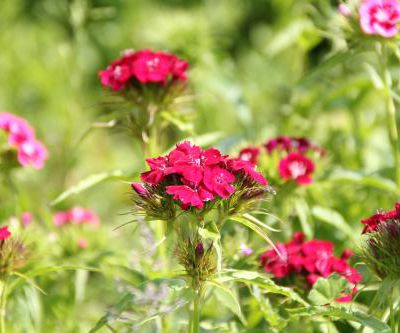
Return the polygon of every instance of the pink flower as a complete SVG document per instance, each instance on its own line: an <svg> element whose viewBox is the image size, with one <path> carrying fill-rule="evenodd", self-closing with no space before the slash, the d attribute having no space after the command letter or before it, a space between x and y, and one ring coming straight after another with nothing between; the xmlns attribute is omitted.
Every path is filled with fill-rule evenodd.
<svg viewBox="0 0 400 333"><path fill-rule="evenodd" d="M395 209L387 212L386 213L382 212L379 212L366 219L362 220L361 219L361 223L365 225L365 226L362 232L363 234L377 231L379 227L381 224L391 220L400 220L400 203L396 203L395 205Z"/></svg>
<svg viewBox="0 0 400 333"><path fill-rule="evenodd" d="M348 7L349 6L343 3L341 3L340 5L339 3L338 9L339 13L346 17L348 17L352 16L352 14L351 9Z"/></svg>
<svg viewBox="0 0 400 333"><path fill-rule="evenodd" d="M400 3L396 0L364 0L359 10L361 28L366 34L375 35L379 35L386 38L394 37L398 31L398 27L397 25L400 20Z"/></svg>
<svg viewBox="0 0 400 333"><path fill-rule="evenodd" d="M240 250L241 254L245 256L249 256L253 253L253 249L249 247L245 244L242 243L240 246Z"/></svg>
<svg viewBox="0 0 400 333"><path fill-rule="evenodd" d="M22 213L20 218L23 225L26 226L30 224L31 224L32 220L33 220L33 216L32 215L30 212L24 212Z"/></svg>
<svg viewBox="0 0 400 333"><path fill-rule="evenodd" d="M210 168L206 167L204 174L204 183L209 190L214 193L223 198L227 198L231 196L235 192L235 188L231 184L235 180L235 176L227 170L217 167Z"/></svg>
<svg viewBox="0 0 400 333"><path fill-rule="evenodd" d="M87 239L83 238L80 238L77 243L79 248L82 249L86 249L88 247L89 243L88 243Z"/></svg>
<svg viewBox="0 0 400 333"><path fill-rule="evenodd" d="M255 165L258 163L258 159L260 154L260 148L256 147L249 147L241 150L239 154L239 158L245 161L247 161Z"/></svg>
<svg viewBox="0 0 400 333"><path fill-rule="evenodd" d="M188 67L188 63L172 54L161 52L155 52L148 49L135 52L133 51L125 52L122 57L116 60L104 70L99 72L100 82L105 86L117 91L127 88L130 83L135 84L147 84L152 83L165 85L169 82L181 81L183 82L187 80L186 71Z"/></svg>
<svg viewBox="0 0 400 333"><path fill-rule="evenodd" d="M184 185L177 185L173 186L166 186L166 193L173 195L174 200L178 200L182 202L183 205L188 206L192 206L199 209L203 207L205 201L209 201L214 199L213 195L205 189L201 187L197 189L194 189L188 186Z"/></svg>
<svg viewBox="0 0 400 333"><path fill-rule="evenodd" d="M35 169L39 169L43 168L45 160L49 157L46 149L44 145L40 142L36 140L32 140L30 141L26 141L20 144L18 148L18 153L17 157L20 164L24 166L32 165Z"/></svg>
<svg viewBox="0 0 400 333"><path fill-rule="evenodd" d="M10 237L11 236L11 232L8 230L8 226L6 226L1 228L0 229L0 240L3 241Z"/></svg>
<svg viewBox="0 0 400 333"><path fill-rule="evenodd" d="M312 179L311 175L314 171L315 167L313 162L305 156L298 153L290 153L287 157L282 159L279 164L279 172L281 177L285 180L294 180L300 185L307 185L312 183Z"/></svg>
<svg viewBox="0 0 400 333"><path fill-rule="evenodd" d="M88 224L98 226L100 222L97 214L92 210L80 207L75 207L66 211L62 211L56 212L53 216L53 221L56 226L61 226L67 224Z"/></svg>
<svg viewBox="0 0 400 333"><path fill-rule="evenodd" d="M163 180L165 176L165 171L167 167L167 163L168 161L166 157L160 157L156 158L148 159L146 161L149 166L151 170L147 172L145 172L141 174L141 178L144 182L152 185L156 185L163 181Z"/></svg>
<svg viewBox="0 0 400 333"><path fill-rule="evenodd" d="M268 185L268 184L267 180L263 177L264 176L255 170L255 166L251 163L247 161L242 160L238 158L236 159L232 158L234 159L230 159L227 161L228 167L228 169L234 173L242 173L255 182L261 185Z"/></svg>
<svg viewBox="0 0 400 333"><path fill-rule="evenodd" d="M68 211L64 212L60 211L62 212L56 212L53 216L53 221L56 226L61 226L65 224L70 222L70 215Z"/></svg>

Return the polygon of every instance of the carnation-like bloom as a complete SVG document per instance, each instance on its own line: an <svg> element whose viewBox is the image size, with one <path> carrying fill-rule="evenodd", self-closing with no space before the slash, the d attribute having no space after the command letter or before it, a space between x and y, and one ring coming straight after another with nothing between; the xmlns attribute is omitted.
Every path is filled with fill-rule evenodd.
<svg viewBox="0 0 400 333"><path fill-rule="evenodd" d="M97 214L92 210L80 207L75 207L71 209L66 211L61 211L54 213L53 217L53 221L56 226L61 226L67 224L88 224L98 226L100 222L99 223L99 218Z"/></svg>
<svg viewBox="0 0 400 333"><path fill-rule="evenodd" d="M179 81L184 82L187 80L186 71L188 67L188 63L174 55L164 52L157 52L147 49L135 52L131 51L125 52L122 57L114 61L104 70L99 72L99 76L102 84L107 87L111 88L112 90L117 91L136 86L139 84L156 84L165 85L168 83Z"/></svg>
<svg viewBox="0 0 400 333"><path fill-rule="evenodd" d="M394 37L398 31L398 24L400 20L400 3L396 0L364 0L361 5L359 11L361 27L364 33L372 35L379 35L386 38Z"/></svg>
<svg viewBox="0 0 400 333"><path fill-rule="evenodd" d="M2 112L0 115L0 128L8 134L8 142L11 147L16 149L18 162L23 166L31 166L37 169L43 168L45 160L48 158L48 153L43 143L36 139L34 130L25 119L19 117L10 113Z"/></svg>
<svg viewBox="0 0 400 333"><path fill-rule="evenodd" d="M254 189L263 192L263 186L267 185L266 179L255 170L255 166L250 162L232 158L226 155L222 155L220 151L214 148L203 149L186 141L177 145L168 155L146 160L150 170L141 174L143 184L135 183L131 185L133 190L140 198L145 199L149 202L155 203L158 195L164 200L172 199L181 203L181 208L186 209L191 207L202 209L206 203L221 199L228 199L239 189L242 199L248 200L254 197Z"/></svg>
<svg viewBox="0 0 400 333"><path fill-rule="evenodd" d="M6 226L1 228L0 229L0 241L4 241L5 240L11 236L11 232L8 230L8 226Z"/></svg>
<svg viewBox="0 0 400 333"><path fill-rule="evenodd" d="M243 160L251 162L251 163L256 165L258 162L259 156L261 152L261 149L258 147L248 147L243 149L242 149L239 154L239 158Z"/></svg>
<svg viewBox="0 0 400 333"><path fill-rule="evenodd" d="M310 159L303 155L298 153L290 153L288 156L282 159L279 164L279 172L281 177L285 180L294 180L300 185L307 185L313 182L311 176L315 169L314 163Z"/></svg>
<svg viewBox="0 0 400 333"><path fill-rule="evenodd" d="M307 138L299 137L280 136L271 139L264 144L264 146L269 154L272 154L275 150L281 151L288 152L286 153L292 152L296 152L304 154L310 151L313 151L321 155L325 153L323 149L316 145L311 142Z"/></svg>
<svg viewBox="0 0 400 333"><path fill-rule="evenodd" d="M296 232L292 240L287 243L277 243L276 246L281 255L279 256L274 249L269 250L262 254L260 258L261 263L265 271L273 274L275 278L280 279L296 276L304 278L311 287L321 277L326 278L335 273L339 274L347 280L351 284L355 285L361 282L362 278L356 269L350 266L347 261L352 255L351 251L345 250L340 258L336 257L333 252L333 243L322 240L315 240L305 241L304 236L301 232ZM338 299L338 301L348 301L348 297Z"/></svg>
<svg viewBox="0 0 400 333"><path fill-rule="evenodd" d="M386 223L387 221L394 220L400 220L400 203L396 203L394 209L390 211L386 212L380 211L368 218L361 221L365 226L362 232L363 234L377 231L379 226L383 223Z"/></svg>

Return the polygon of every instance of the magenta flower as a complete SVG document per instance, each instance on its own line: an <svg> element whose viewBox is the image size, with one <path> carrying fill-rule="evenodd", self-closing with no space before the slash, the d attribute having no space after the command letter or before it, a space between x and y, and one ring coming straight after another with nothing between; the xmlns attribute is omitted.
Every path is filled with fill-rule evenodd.
<svg viewBox="0 0 400 333"><path fill-rule="evenodd" d="M400 220L400 202L398 202L397 204L396 202L394 209L390 211L386 212L379 212L366 219L362 220L361 219L361 223L365 225L365 226L362 232L363 234L368 233L374 232L378 230L378 228L381 224L391 220Z"/></svg>
<svg viewBox="0 0 400 333"><path fill-rule="evenodd" d="M359 10L360 22L361 27L364 33L372 35L379 35L386 38L394 37L398 31L398 23L400 20L400 3L396 0L364 0Z"/></svg>
<svg viewBox="0 0 400 333"><path fill-rule="evenodd" d="M3 241L10 237L11 236L11 232L8 230L8 226L6 226L1 228L0 229L0 240Z"/></svg>
<svg viewBox="0 0 400 333"><path fill-rule="evenodd" d="M32 223L33 217L32 213L28 212L23 212L21 215L20 219L23 225L26 226Z"/></svg>
<svg viewBox="0 0 400 333"><path fill-rule="evenodd" d="M249 147L242 149L239 154L239 158L245 161L247 161L255 165L258 163L259 156L261 152L260 148L256 147Z"/></svg>
<svg viewBox="0 0 400 333"><path fill-rule="evenodd" d="M218 197L223 198L229 198L235 191L234 183L239 176L243 178L252 184L267 185L265 178L255 170L255 166L249 162L238 159L232 159L227 156L222 155L220 151L214 148L203 149L186 141L179 144L168 155L145 160L151 169L141 174L141 178L145 186L134 184L132 186L134 191L142 197L146 189L151 189L155 191L172 195L172 198L181 202L182 207L185 209L192 207L199 209L203 208L205 202L212 201Z"/></svg>
<svg viewBox="0 0 400 333"><path fill-rule="evenodd" d="M48 158L48 153L44 145L40 142L36 140L32 140L30 141L26 141L20 144L17 157L20 164L24 166L30 165L36 169L40 169L43 168L45 160Z"/></svg>
<svg viewBox="0 0 400 333"><path fill-rule="evenodd" d="M53 215L53 221L56 226L61 226L67 224L88 224L98 226L100 222L99 223L99 218L97 214L92 210L80 207L75 207L69 210L57 212Z"/></svg>
<svg viewBox="0 0 400 333"><path fill-rule="evenodd" d="M131 184L132 189L139 195L145 197L149 195L149 191L143 186L143 184L135 182Z"/></svg>
<svg viewBox="0 0 400 333"><path fill-rule="evenodd" d="M317 240L305 241L302 233L296 232L292 240L287 243L277 243L276 246L282 256L279 256L275 250L269 250L262 254L260 258L261 263L265 271L273 274L275 278L280 279L299 276L303 278L312 286L321 277L326 278L335 273L339 274L354 286L361 282L362 278L357 270L349 265L347 261L351 252L346 249L340 258L336 257L333 252L333 243L322 240ZM336 300L342 302L352 300L346 295Z"/></svg>
<svg viewBox="0 0 400 333"><path fill-rule="evenodd" d="M314 163L309 159L303 155L296 153L290 153L288 156L282 159L279 164L279 172L281 177L285 180L294 180L300 185L307 185L312 183L312 179L311 175L315 169Z"/></svg>
<svg viewBox="0 0 400 333"><path fill-rule="evenodd" d="M163 52L155 52L147 49L136 52L132 51L125 52L123 56L115 61L104 70L99 72L101 83L105 86L110 88L115 91L123 90L130 85L139 84L148 84L152 83L164 85L170 82L180 81L183 82L187 80L186 73L188 66L187 62L180 59L175 55Z"/></svg>

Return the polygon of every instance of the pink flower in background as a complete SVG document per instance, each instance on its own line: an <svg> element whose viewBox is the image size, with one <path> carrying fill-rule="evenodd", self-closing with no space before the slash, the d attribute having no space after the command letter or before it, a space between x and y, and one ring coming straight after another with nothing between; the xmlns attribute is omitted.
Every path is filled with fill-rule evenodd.
<svg viewBox="0 0 400 333"><path fill-rule="evenodd" d="M366 34L377 35L387 38L394 37L398 31L398 23L400 20L400 3L396 0L364 0L359 10L361 28Z"/></svg>
<svg viewBox="0 0 400 333"><path fill-rule="evenodd" d="M43 168L45 160L48 158L48 154L44 145L36 139L34 129L30 126L26 120L10 113L2 112L0 115L0 129L4 130L8 135L8 142L11 147L16 148L18 162L23 166L31 166L37 169Z"/></svg>
<svg viewBox="0 0 400 333"><path fill-rule="evenodd" d="M8 226L6 226L1 228L0 229L0 240L3 241L10 237L11 236L11 232L8 230Z"/></svg>
<svg viewBox="0 0 400 333"><path fill-rule="evenodd" d="M61 211L54 213L53 217L53 221L56 226L61 226L67 224L88 224L98 226L100 222L99 223L99 218L97 214L92 210L80 207L75 207L71 209L66 211Z"/></svg>
<svg viewBox="0 0 400 333"><path fill-rule="evenodd" d="M113 62L104 70L99 72L100 82L105 86L117 91L127 88L129 83L144 84L154 83L156 84L165 85L170 82L180 81L183 82L187 80L186 71L189 65L186 61L179 59L176 55L164 52L156 52L146 49L137 52L131 51L125 52L122 57Z"/></svg>
<svg viewBox="0 0 400 333"><path fill-rule="evenodd" d="M321 277L326 278L335 273L339 274L354 286L361 282L362 278L358 271L347 262L351 253L349 250L345 250L340 258L336 257L333 252L333 243L328 241L320 240L315 240L305 241L302 233L296 232L291 241L284 243L277 243L276 246L282 256L279 256L276 251L272 249L265 252L260 256L260 262L266 272L273 274L275 278L280 279L295 276L304 277L311 287ZM343 302L351 300L351 296L357 290L353 288L353 292L349 295L346 295L336 300Z"/></svg>
<svg viewBox="0 0 400 333"><path fill-rule="evenodd" d="M348 5L347 5L343 3L341 3L340 5L339 3L338 10L343 16L348 17L352 16L352 14L351 10Z"/></svg>
<svg viewBox="0 0 400 333"><path fill-rule="evenodd" d="M20 164L24 166L28 166L30 165L36 169L40 169L43 168L45 160L49 157L46 149L44 145L40 142L36 140L32 140L30 141L26 141L20 144L18 148L18 153L17 157Z"/></svg>
<svg viewBox="0 0 400 333"><path fill-rule="evenodd" d="M20 219L23 225L26 226L32 223L33 217L32 213L28 212L23 212L21 215Z"/></svg>
<svg viewBox="0 0 400 333"><path fill-rule="evenodd" d="M311 175L315 169L314 163L308 158L298 153L290 153L288 156L282 159L279 164L279 172L281 177L285 180L294 180L300 185L307 185L312 183L312 179Z"/></svg>
<svg viewBox="0 0 400 333"><path fill-rule="evenodd" d="M261 152L260 148L256 147L248 147L243 149L242 149L239 154L239 158L245 161L251 162L251 163L255 165L258 163L258 159Z"/></svg>
<svg viewBox="0 0 400 333"><path fill-rule="evenodd" d="M87 240L88 239L82 238L80 238L77 243L79 248L81 249L85 249L88 248L89 244Z"/></svg>
<svg viewBox="0 0 400 333"><path fill-rule="evenodd" d="M396 203L394 209L390 211L386 212L379 212L366 219L362 220L361 219L361 223L365 225L365 226L362 232L363 234L377 231L379 227L381 224L391 220L400 220L400 202Z"/></svg>
<svg viewBox="0 0 400 333"><path fill-rule="evenodd" d="M245 256L249 256L253 253L253 249L247 246L246 244L242 243L240 246L240 250L241 254Z"/></svg>

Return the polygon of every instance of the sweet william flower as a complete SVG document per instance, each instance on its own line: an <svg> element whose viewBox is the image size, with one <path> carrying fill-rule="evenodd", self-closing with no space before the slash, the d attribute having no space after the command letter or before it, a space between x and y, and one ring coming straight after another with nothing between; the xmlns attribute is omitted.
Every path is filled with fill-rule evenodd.
<svg viewBox="0 0 400 333"><path fill-rule="evenodd" d="M131 184L132 189L139 195L145 197L149 195L149 191L142 185L144 184L138 183L136 182Z"/></svg>
<svg viewBox="0 0 400 333"><path fill-rule="evenodd" d="M48 153L46 147L40 142L36 140L29 140L31 141L26 141L21 144L18 148L18 152L17 157L20 164L24 166L28 166L30 165L36 169L42 169L45 161L48 157Z"/></svg>
<svg viewBox="0 0 400 333"><path fill-rule="evenodd" d="M398 32L398 24L400 20L400 3L396 0L364 0L361 5L359 11L361 29L362 29L364 33L371 35L379 35L386 38L394 37Z"/></svg>
<svg viewBox="0 0 400 333"><path fill-rule="evenodd" d="M297 184L302 185L307 185L312 183L312 179L311 175L315 169L314 163L310 159L303 155L298 153L293 152L286 157L282 159L279 164L279 172L281 177L285 180L295 180Z"/></svg>
<svg viewBox="0 0 400 333"><path fill-rule="evenodd" d="M33 217L32 213L28 212L23 212L21 215L20 219L23 225L26 226L27 226L32 223Z"/></svg>
<svg viewBox="0 0 400 333"><path fill-rule="evenodd" d="M217 167L209 168L209 167L205 169L204 176L204 182L207 188L212 192L223 198L227 198L231 196L235 192L235 188L231 184L235 180L235 176L227 170Z"/></svg>
<svg viewBox="0 0 400 333"><path fill-rule="evenodd" d="M11 232L9 231L8 226L6 226L1 228L0 229L0 240L3 241L10 237L11 236Z"/></svg>
<svg viewBox="0 0 400 333"><path fill-rule="evenodd" d="M259 156L261 152L259 147L248 147L243 149L242 149L239 154L239 158L245 161L247 161L255 165L258 163Z"/></svg>

